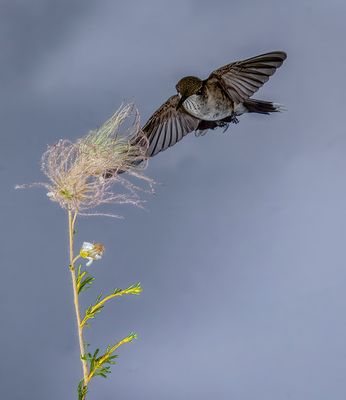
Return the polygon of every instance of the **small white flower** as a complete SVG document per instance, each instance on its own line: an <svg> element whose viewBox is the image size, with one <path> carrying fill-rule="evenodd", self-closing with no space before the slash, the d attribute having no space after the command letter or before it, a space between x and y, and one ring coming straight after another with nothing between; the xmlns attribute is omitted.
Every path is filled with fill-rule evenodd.
<svg viewBox="0 0 346 400"><path fill-rule="evenodd" d="M87 259L88 261L85 266L90 266L94 260L100 260L102 257L105 248L104 247L101 243L97 243L83 242L83 244L80 251L80 256L83 258Z"/></svg>

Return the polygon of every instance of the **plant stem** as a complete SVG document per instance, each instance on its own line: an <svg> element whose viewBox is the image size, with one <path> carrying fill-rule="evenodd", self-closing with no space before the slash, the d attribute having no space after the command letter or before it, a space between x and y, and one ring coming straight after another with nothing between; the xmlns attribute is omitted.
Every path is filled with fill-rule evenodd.
<svg viewBox="0 0 346 400"><path fill-rule="evenodd" d="M85 352L85 345L83 335L83 328L81 325L81 319L80 312L78 295L76 277L75 268L74 264L75 260L73 248L74 248L74 229L77 213L72 214L72 213L69 209L68 214L69 238L69 257L70 263L69 267L71 272L73 291L74 303L77 323L79 343L81 360L83 372L84 384L85 388L87 386L88 378L88 372L87 361L83 359Z"/></svg>

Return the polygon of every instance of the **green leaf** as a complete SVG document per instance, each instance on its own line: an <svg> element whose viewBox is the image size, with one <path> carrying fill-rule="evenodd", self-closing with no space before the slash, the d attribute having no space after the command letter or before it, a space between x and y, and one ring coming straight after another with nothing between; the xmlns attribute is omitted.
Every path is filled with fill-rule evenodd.
<svg viewBox="0 0 346 400"><path fill-rule="evenodd" d="M84 386L84 379L83 379L79 382L78 387L78 400L84 400L86 396L88 390L87 386Z"/></svg>
<svg viewBox="0 0 346 400"><path fill-rule="evenodd" d="M123 344L128 343L137 338L137 334L133 333L132 333L114 345L108 346L106 350L102 355L98 357L99 349L97 349L92 356L91 353L88 353L89 369L89 380L95 376L101 376L105 378L111 373L111 368L109 368L117 362L113 361L119 356L113 353Z"/></svg>
<svg viewBox="0 0 346 400"><path fill-rule="evenodd" d="M82 264L80 264L78 268L78 270L76 282L77 290L78 294L90 288L95 278L92 276L86 271L81 271Z"/></svg>
<svg viewBox="0 0 346 400"><path fill-rule="evenodd" d="M142 292L142 288L139 282L136 284L132 285L125 289L121 289L117 288L109 295L102 298L102 294L98 296L94 305L90 305L87 309L84 317L81 322L81 329L86 325L88 320L95 318L96 314L98 314L103 308L106 302L116 297L119 297L125 295L138 295Z"/></svg>

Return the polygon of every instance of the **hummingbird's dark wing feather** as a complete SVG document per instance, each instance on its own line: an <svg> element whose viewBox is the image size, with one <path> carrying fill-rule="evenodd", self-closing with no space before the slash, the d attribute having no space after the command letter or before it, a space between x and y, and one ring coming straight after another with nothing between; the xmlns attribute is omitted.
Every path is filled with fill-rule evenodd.
<svg viewBox="0 0 346 400"><path fill-rule="evenodd" d="M180 98L177 94L169 98L149 119L142 130L149 141L148 156L151 157L173 145L182 139L187 134L197 129L200 120L190 115L181 106L177 111L176 107Z"/></svg>
<svg viewBox="0 0 346 400"><path fill-rule="evenodd" d="M269 77L274 74L277 68L280 67L287 56L283 51L276 51L275 52L267 53L241 61L234 62L226 65L212 72L208 79L217 80L228 94L233 101L237 104L241 103L253 95L264 83L268 81Z"/></svg>

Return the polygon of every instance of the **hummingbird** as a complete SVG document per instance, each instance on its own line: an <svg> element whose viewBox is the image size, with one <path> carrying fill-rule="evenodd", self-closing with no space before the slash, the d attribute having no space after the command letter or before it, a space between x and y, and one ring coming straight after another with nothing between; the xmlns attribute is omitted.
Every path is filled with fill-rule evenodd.
<svg viewBox="0 0 346 400"><path fill-rule="evenodd" d="M187 76L180 79L176 85L177 94L173 95L154 112L142 129L148 141L147 157L152 157L177 143L187 134L194 131L198 134L204 133L208 130L220 127L228 128L229 124L239 122L237 117L245 113L252 113L267 114L282 111L283 107L276 103L251 98L256 91L275 73L276 69L280 67L287 56L284 51L274 51L247 59L230 63L215 70L204 80L194 76Z"/></svg>

